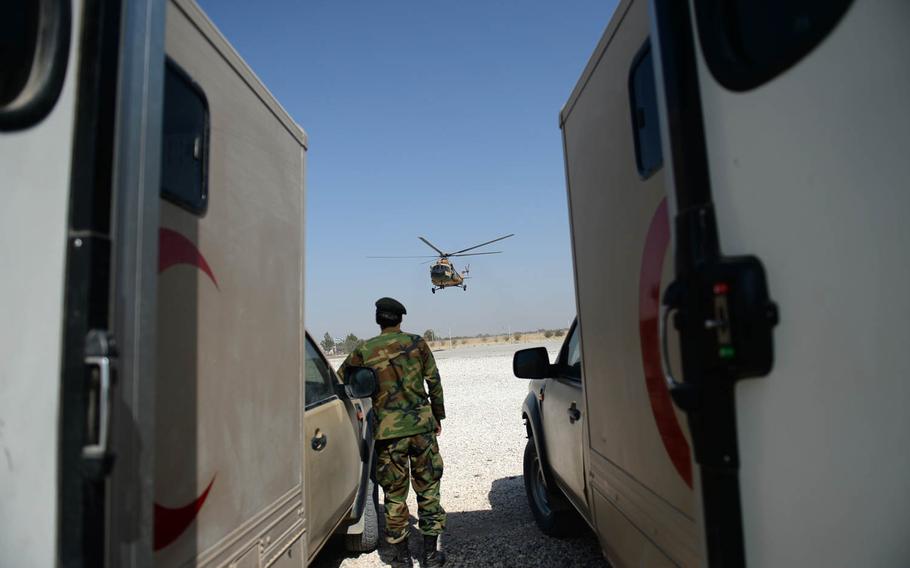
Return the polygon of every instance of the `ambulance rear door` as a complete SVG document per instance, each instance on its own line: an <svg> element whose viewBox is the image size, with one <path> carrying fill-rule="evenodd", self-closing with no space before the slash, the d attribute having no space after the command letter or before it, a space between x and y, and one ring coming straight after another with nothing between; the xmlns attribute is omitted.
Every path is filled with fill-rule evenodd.
<svg viewBox="0 0 910 568"><path fill-rule="evenodd" d="M0 447L0 566L146 566L151 557L150 413L145 409L148 348L154 335L154 300L160 112L160 74L163 61L163 11L152 1L85 0L11 0L0 9L0 226Z"/></svg>
<svg viewBox="0 0 910 568"><path fill-rule="evenodd" d="M904 1L757 2L706 0L652 0L652 40L655 44L670 211L673 220L676 282L664 294L669 326L681 329L682 369L675 369L674 401L687 411L701 476L700 497L710 566L899 566L910 560L910 458L905 437L910 430L910 358L910 299L905 290L908 279L910 144L910 37L906 32L910 6Z"/></svg>

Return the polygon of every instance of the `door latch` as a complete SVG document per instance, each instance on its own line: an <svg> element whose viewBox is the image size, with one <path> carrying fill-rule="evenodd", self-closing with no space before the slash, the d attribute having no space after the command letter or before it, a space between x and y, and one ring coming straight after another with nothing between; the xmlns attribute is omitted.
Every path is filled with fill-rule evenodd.
<svg viewBox="0 0 910 568"><path fill-rule="evenodd" d="M778 322L777 306L769 297L764 269L760 261L754 256L723 257L699 267L685 280L675 280L664 293L660 326L662 360L665 377L675 402L684 410L691 410L702 396L696 390L710 386L702 379L711 377L731 383L744 378L764 376L769 373L773 365L773 328ZM668 328L671 315L674 327L679 330L683 351L685 383L675 379L672 372L668 346Z"/></svg>

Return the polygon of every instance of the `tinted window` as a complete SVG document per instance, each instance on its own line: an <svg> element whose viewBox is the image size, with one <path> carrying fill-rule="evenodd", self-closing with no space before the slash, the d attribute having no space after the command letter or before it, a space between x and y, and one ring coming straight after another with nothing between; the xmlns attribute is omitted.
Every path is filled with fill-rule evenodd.
<svg viewBox="0 0 910 568"><path fill-rule="evenodd" d="M305 402L307 406L323 401L335 395L334 389L335 375L312 342L308 337L306 343L305 382Z"/></svg>
<svg viewBox="0 0 910 568"><path fill-rule="evenodd" d="M43 120L55 106L61 91L66 74L72 30L72 2L60 0L3 0L0 12L0 132L25 129ZM99 54L94 57L104 60Z"/></svg>
<svg viewBox="0 0 910 568"><path fill-rule="evenodd" d="M163 197L199 215L205 211L207 200L208 118L208 107L206 99L200 88L180 68L168 59L165 76L164 111L162 138L162 155L161 188Z"/></svg>
<svg viewBox="0 0 910 568"><path fill-rule="evenodd" d="M636 159L638 171L642 178L648 178L662 166L662 154L656 90L650 45L647 43L635 60L632 67L629 80L630 103L631 107Z"/></svg>
<svg viewBox="0 0 910 568"><path fill-rule="evenodd" d="M712 73L720 84L733 90L745 90L753 88L777 76L810 52L832 31L851 4L853 0L763 0L759 2L752 0L701 0L696 3L698 30L705 58Z"/></svg>
<svg viewBox="0 0 910 568"><path fill-rule="evenodd" d="M21 92L31 74L38 37L38 31L40 3L35 0L15 0L4 5L3 16L0 20L0 106L5 106L14 100Z"/></svg>

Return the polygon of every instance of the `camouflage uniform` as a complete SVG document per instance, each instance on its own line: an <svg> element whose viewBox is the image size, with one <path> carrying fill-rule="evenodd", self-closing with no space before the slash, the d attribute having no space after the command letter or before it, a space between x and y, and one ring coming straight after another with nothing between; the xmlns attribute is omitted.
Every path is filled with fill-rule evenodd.
<svg viewBox="0 0 910 568"><path fill-rule="evenodd" d="M367 366L376 370L379 380L377 392L373 397L377 462L376 479L384 491L387 539L390 543L398 543L407 537L409 514L406 502L410 469L410 478L418 498L419 528L424 535L440 535L445 526L445 512L440 503L440 480L444 469L435 434L436 425L445 417L441 380L430 348L420 336L404 333L396 328L382 330L382 334L367 341L351 353L339 369L339 374L343 376L345 366ZM429 386L429 396L424 387L424 381Z"/></svg>

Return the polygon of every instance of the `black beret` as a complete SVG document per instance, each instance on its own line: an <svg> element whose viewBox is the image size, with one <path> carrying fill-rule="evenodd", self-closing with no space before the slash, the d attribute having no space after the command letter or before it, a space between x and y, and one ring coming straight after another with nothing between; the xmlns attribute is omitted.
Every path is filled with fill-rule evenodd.
<svg viewBox="0 0 910 568"><path fill-rule="evenodd" d="M388 312L399 315L407 314L405 306L393 298L383 297L376 301L375 305L378 311Z"/></svg>

